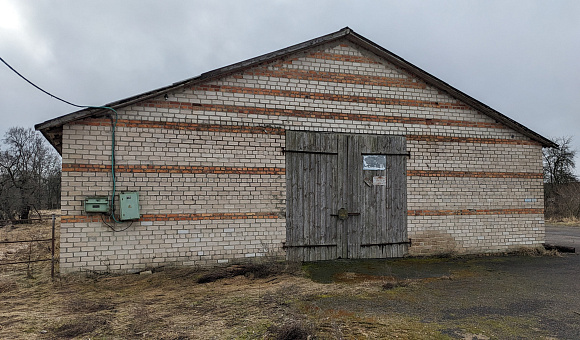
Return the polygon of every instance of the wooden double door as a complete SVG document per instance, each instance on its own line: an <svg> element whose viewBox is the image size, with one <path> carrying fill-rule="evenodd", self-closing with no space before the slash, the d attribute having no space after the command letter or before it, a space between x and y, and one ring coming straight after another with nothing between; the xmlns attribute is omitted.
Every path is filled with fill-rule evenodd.
<svg viewBox="0 0 580 340"><path fill-rule="evenodd" d="M287 239L286 246L288 260L307 261L327 260L342 258L377 258L400 257L406 254L408 247L406 193L406 164L407 154L405 137L399 136L326 133L287 131L286 136L287 217Z"/></svg>

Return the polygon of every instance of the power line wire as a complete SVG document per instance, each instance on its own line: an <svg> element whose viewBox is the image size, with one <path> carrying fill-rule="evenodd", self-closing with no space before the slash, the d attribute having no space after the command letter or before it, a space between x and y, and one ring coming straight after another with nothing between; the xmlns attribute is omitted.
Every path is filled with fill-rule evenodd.
<svg viewBox="0 0 580 340"><path fill-rule="evenodd" d="M88 106L83 106L75 104L56 96L39 87L16 70L2 58L0 56L0 61L1 61L11 70L31 85L33 86L44 93L56 99L72 106L78 107L81 108L88 108Z"/></svg>
<svg viewBox="0 0 580 340"><path fill-rule="evenodd" d="M75 107L82 108L90 108L105 109L110 110L114 112L115 116L114 120L112 118L112 143L111 168L112 178L113 182L111 200L112 209L110 215L114 222L119 223L116 219L114 215L114 207L116 188L115 160L115 133L117 121L118 114L116 110L110 107L106 106L84 106L75 104L56 96L41 88L28 79L20 73L9 64L2 58L0 56L0 60L11 70L32 86L53 98Z"/></svg>

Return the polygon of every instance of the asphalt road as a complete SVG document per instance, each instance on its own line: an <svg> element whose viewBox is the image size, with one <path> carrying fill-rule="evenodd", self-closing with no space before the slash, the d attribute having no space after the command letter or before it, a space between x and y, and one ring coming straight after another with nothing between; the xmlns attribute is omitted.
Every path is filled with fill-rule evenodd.
<svg viewBox="0 0 580 340"><path fill-rule="evenodd" d="M573 247L577 248L576 249L576 253L580 253L580 226L576 227L567 227L561 226L545 225L546 233L546 243L554 245Z"/></svg>
<svg viewBox="0 0 580 340"><path fill-rule="evenodd" d="M441 331L442 338L457 339L580 339L580 254L564 253L557 256L473 256L442 258L409 258L386 260L348 260L326 261L309 265L308 271L312 279L319 282L336 282L341 273L358 273L362 279L371 276L392 276L402 279L435 278L383 295L374 297L338 296L321 297L315 301L317 307L330 310L345 310L375 317L382 315L412 317L424 325L435 327ZM577 248L580 253L580 227L566 227L546 226L546 243Z"/></svg>

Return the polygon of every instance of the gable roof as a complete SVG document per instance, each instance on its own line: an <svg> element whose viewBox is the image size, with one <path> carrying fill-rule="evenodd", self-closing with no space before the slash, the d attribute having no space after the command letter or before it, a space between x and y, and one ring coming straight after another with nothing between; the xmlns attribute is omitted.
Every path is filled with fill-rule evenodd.
<svg viewBox="0 0 580 340"><path fill-rule="evenodd" d="M245 70L264 63L340 39L345 39L371 52L403 70L412 74L426 83L440 90L461 101L493 119L539 143L544 147L559 147L555 143L477 100L382 47L353 31L348 26L339 31L295 45L204 73L198 76L180 81L173 84L103 105L111 108L118 109L167 93L174 91L182 87L195 85L207 81ZM110 111L105 108L90 107L61 116L35 125L35 129L40 131L60 154L62 151L62 128L65 124L91 117L102 116Z"/></svg>

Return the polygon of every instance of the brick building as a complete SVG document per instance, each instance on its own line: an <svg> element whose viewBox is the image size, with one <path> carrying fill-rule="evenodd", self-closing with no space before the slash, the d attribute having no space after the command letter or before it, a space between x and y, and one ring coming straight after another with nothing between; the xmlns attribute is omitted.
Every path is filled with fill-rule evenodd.
<svg viewBox="0 0 580 340"><path fill-rule="evenodd" d="M68 272L82 269L130 271L166 264L206 266L273 254L296 260L319 260L340 258L390 257L448 252L465 253L495 252L538 245L544 242L542 149L556 144L346 28L331 34L216 70L171 85L106 105L111 108L87 108L36 125L62 156L62 178L61 271ZM92 206L109 211L113 197L117 221L127 192L138 192L138 206L137 215L116 223L109 212L88 212ZM111 166L114 139L114 173Z"/></svg>

